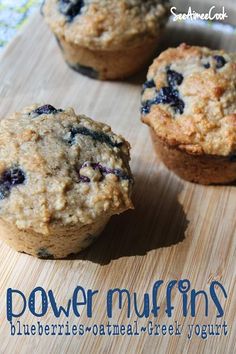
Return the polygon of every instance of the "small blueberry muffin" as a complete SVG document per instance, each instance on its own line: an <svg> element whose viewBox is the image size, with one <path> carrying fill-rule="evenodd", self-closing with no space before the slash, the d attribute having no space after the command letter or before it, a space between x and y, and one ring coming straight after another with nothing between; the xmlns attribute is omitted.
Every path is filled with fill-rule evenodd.
<svg viewBox="0 0 236 354"><path fill-rule="evenodd" d="M169 15L169 6L166 0L91 0L46 0L42 8L42 12L46 21L57 39L65 59L69 66L77 71L90 77L103 80L124 78L133 74L145 65L155 52L158 42L161 37L162 30L168 19Z"/></svg>
<svg viewBox="0 0 236 354"><path fill-rule="evenodd" d="M115 135L107 125L92 120L83 115L76 115L73 109L57 109L50 105L34 105L14 114L0 122L0 236L12 247L18 251L44 258L61 258L80 251L89 245L96 236L102 231L112 214L118 214L132 207L132 203L130 198L133 181L129 165L129 145L121 136Z"/></svg>
<svg viewBox="0 0 236 354"><path fill-rule="evenodd" d="M161 53L159 57L155 59L148 72L147 79L143 87L141 112L142 116L142 121L151 127L151 133L158 154L167 167L186 180L203 184L223 184L230 183L236 180L236 54L229 54L221 50L213 50L203 47L198 47L182 44L176 48L171 48Z"/></svg>

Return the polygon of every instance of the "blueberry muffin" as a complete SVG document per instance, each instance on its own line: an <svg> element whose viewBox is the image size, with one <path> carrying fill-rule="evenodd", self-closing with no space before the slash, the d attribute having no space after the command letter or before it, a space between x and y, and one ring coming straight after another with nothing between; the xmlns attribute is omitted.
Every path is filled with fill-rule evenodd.
<svg viewBox="0 0 236 354"><path fill-rule="evenodd" d="M167 167L186 180L203 184L223 184L230 183L236 180L236 54L229 54L221 50L211 50L207 48L190 46L183 44L176 48L171 48L163 52L154 62L149 69L146 82L143 87L141 112L143 122L150 126L153 140L158 154Z"/></svg>
<svg viewBox="0 0 236 354"><path fill-rule="evenodd" d="M167 21L169 14L169 7L166 0L91 0L46 0L41 11L44 16L46 21L55 35L66 61L70 67L81 73L91 77L103 80L108 79L117 79L124 78L138 71L154 54L164 26Z"/></svg>
<svg viewBox="0 0 236 354"><path fill-rule="evenodd" d="M129 145L121 136L115 135L107 125L92 120L83 115L76 115L73 109L57 109L50 105L34 105L14 114L0 122L0 236L11 246L18 251L44 258L62 258L72 253L76 253L88 246L92 241L102 230L111 216L122 212L132 207L132 203L130 198L133 181L129 166Z"/></svg>

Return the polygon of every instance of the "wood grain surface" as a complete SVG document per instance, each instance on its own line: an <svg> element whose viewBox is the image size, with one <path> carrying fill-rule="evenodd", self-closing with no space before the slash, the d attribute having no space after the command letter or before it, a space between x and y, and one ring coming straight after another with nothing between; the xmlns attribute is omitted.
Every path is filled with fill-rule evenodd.
<svg viewBox="0 0 236 354"><path fill-rule="evenodd" d="M70 70L64 63L54 38L38 14L25 29L5 51L0 60L0 116L4 116L34 102L49 103L61 108L71 106L79 113L84 113L96 119L110 124L115 132L123 134L132 144L132 167L135 177L134 202L136 209L113 218L99 239L87 250L73 259L54 261L39 260L23 254L18 254L1 243L0 249L0 353L186 353L236 353L235 341L236 329L235 313L236 309L235 263L236 249L236 186L220 187L206 187L185 182L172 175L156 158L149 136L148 128L140 123L139 108L141 85L145 76L145 72L125 82L101 82L86 78ZM87 319L85 308L79 320L72 313L68 321L75 323L81 322L89 325L108 322L105 311L105 295L109 289L118 287L137 292L141 307L144 292L151 292L154 282L160 279L164 280L164 286L159 295L160 313L156 320L152 318L138 320L144 325L148 320L169 324L178 321L183 325L227 322L229 326L228 336L214 336L204 340L196 336L189 341L186 336L149 336L145 333L139 336L93 336L89 333L83 337L59 336L11 336L6 315L6 292L8 288L14 288L22 291L28 296L35 286L41 286L46 290L52 289L59 304L65 305L77 285L99 290L99 296L95 297L93 319ZM205 317L201 298L197 303L197 314L195 318L188 315L183 318L181 297L177 290L173 292L173 303L175 307L172 318L168 318L164 312L165 306L165 285L172 279L190 279L192 288L209 291L209 284L214 280L220 281L227 291L228 297L226 301L221 297L225 313L223 318L217 319L215 308L210 305L209 317ZM163 48L183 42L219 47L235 51L236 47L235 35L215 31L210 27L189 27L180 23L169 25L167 33L163 41ZM138 318L133 312L131 318L127 320L125 308L121 311L114 304L114 321L120 323L131 323ZM45 324L67 321L65 317L56 321L50 310L40 321ZM23 323L33 324L39 320L27 312L21 319Z"/></svg>

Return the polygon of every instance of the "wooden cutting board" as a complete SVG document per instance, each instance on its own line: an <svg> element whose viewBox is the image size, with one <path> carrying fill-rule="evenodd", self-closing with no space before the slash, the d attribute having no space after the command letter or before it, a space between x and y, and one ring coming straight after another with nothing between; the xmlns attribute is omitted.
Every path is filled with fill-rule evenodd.
<svg viewBox="0 0 236 354"><path fill-rule="evenodd" d="M45 261L14 252L1 242L0 247L0 353L213 353L235 353L236 323L235 319L236 303L235 268L236 244L236 186L220 187L207 187L184 182L168 171L155 156L147 127L140 123L139 110L141 84L144 80L145 72L125 82L99 82L82 76L70 70L63 61L55 40L40 16L36 15L24 30L5 51L0 60L0 116L4 116L34 102L49 103L60 108L71 106L78 112L110 124L116 132L125 136L132 146L132 168L136 181L133 199L136 208L112 219L99 239L87 250L73 259L56 261L51 260ZM147 318L137 320L141 327L149 322L170 325L177 321L186 328L192 324L211 324L227 322L229 327L228 335L210 336L207 340L195 335L190 341L185 331L181 336L168 335L150 336L145 332L135 336L95 336L89 331L83 336L11 336L9 323L6 317L6 293L8 288L19 289L27 298L36 286L43 287L47 291L52 289L58 304L65 306L78 285L100 291L94 298L92 319L88 319L85 307L79 319L71 312L69 317L54 318L51 307L43 318L34 317L28 310L19 318L20 322L33 325L39 320L43 324L64 323L92 325L107 322L106 305L107 290L115 288L127 288L132 295L136 291L140 310L144 293L151 293L154 283L158 280L164 281L157 299L161 309L156 320L152 314ZM209 296L209 287L212 281L219 281L224 287L228 295L227 300L217 289L224 312L223 318L216 318L217 311L209 297L209 314L205 318L203 298L199 298L196 304L196 317L191 317L189 298L187 317L182 316L182 296L175 286L172 295L173 314L169 319L164 311L166 302L166 286L169 281L188 279L191 283L191 289L205 290ZM178 44L182 41L224 48L231 51L236 51L235 35L208 27L194 26L170 23L162 48ZM126 304L121 311L114 300L112 323L124 324L133 323L138 319L132 304L131 318L127 319ZM14 299L14 312L23 305L20 297L18 302Z"/></svg>

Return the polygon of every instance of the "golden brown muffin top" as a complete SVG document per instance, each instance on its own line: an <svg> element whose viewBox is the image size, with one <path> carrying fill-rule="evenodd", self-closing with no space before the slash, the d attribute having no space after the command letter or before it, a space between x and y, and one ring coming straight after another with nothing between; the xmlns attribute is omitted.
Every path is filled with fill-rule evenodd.
<svg viewBox="0 0 236 354"><path fill-rule="evenodd" d="M190 46L182 43L179 47L167 49L156 58L149 69L142 96L142 121L152 127L159 138L171 145L193 154L230 155L236 153L236 54L229 54L221 50L213 50L203 47Z"/></svg>
<svg viewBox="0 0 236 354"><path fill-rule="evenodd" d="M80 226L91 224L100 218L113 215L132 207L130 196L132 184L132 176L128 165L129 157L129 145L121 136L115 135L107 125L92 120L83 115L76 115L73 109L58 110L49 105L33 105L0 121L0 218L11 223L23 230L31 230L47 234L51 227Z"/></svg>
<svg viewBox="0 0 236 354"><path fill-rule="evenodd" d="M64 37L68 42L76 43L91 49L101 49L110 50L124 48L125 45L134 46L147 37L155 37L166 22L169 15L169 7L166 0L96 0L46 0L43 9L43 13L47 22L55 34L60 37Z"/></svg>

